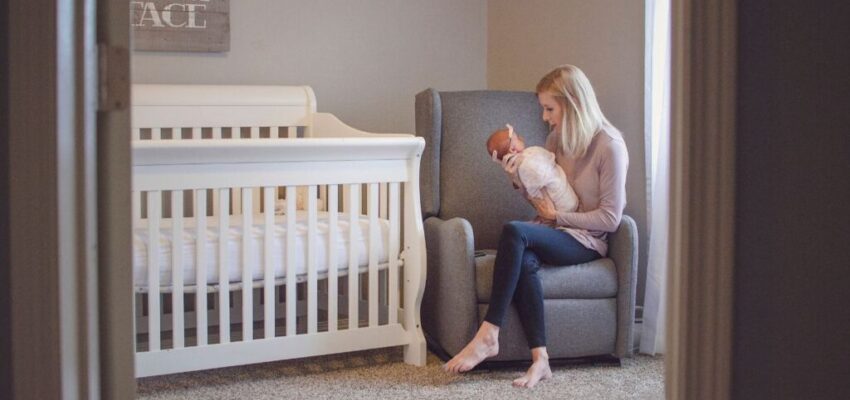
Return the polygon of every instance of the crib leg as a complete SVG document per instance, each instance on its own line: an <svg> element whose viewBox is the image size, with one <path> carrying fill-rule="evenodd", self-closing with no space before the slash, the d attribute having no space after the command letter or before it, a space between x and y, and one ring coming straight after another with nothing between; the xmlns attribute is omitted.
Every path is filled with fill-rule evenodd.
<svg viewBox="0 0 850 400"><path fill-rule="evenodd" d="M426 348L426 342L422 330L421 329L416 329L411 332L413 338L412 342L404 347L403 352L404 362L416 366L425 366L426 364L427 353Z"/></svg>

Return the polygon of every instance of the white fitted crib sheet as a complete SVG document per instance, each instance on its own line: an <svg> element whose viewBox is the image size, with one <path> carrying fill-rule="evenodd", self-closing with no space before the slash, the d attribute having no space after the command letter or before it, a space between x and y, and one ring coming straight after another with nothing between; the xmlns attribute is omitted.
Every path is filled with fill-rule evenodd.
<svg viewBox="0 0 850 400"><path fill-rule="evenodd" d="M242 215L230 216L227 245L227 263L228 279L230 283L242 282ZM219 234L218 217L207 217L207 226L203 252L207 284L219 284ZM144 220L134 230L133 259L134 283L137 288L146 288L148 284L148 228ZM248 254L249 258L248 264L254 281L261 281L264 276L264 241L265 229L263 215L254 215ZM158 260L160 287L172 286L172 232L170 220L164 218L160 223ZM184 286L194 285L196 281L195 261L196 235L194 218L185 218L184 222L182 251L183 277ZM276 215L271 248L271 259L275 279L279 280L286 277L286 216ZM349 240L349 218L347 214L338 213L337 233L332 241L336 247L336 266L343 274L348 270L350 245ZM296 274L300 276L307 273L307 212L299 211L296 216L295 254ZM328 269L328 214L319 211L317 225L318 238L315 242L315 257L318 274L326 273ZM369 228L368 216L360 216L355 243L358 260L358 268L368 266ZM388 257L387 247L389 231L389 221L379 218L380 239L377 245L379 264L386 264Z"/></svg>

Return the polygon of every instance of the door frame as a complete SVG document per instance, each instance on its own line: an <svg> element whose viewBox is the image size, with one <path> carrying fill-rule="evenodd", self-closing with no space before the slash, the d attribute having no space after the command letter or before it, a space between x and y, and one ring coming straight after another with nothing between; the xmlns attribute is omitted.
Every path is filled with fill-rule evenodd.
<svg viewBox="0 0 850 400"><path fill-rule="evenodd" d="M734 239L735 121L737 56L736 51L737 16L735 0L672 0L671 115L671 182L669 247L668 315L666 369L666 395L668 399L694 398L729 399L731 391L732 326Z"/></svg>
<svg viewBox="0 0 850 400"><path fill-rule="evenodd" d="M130 1L98 1L96 25L101 68L99 80L99 110L97 114L97 181L99 260L98 277L99 283L98 302L100 306L100 340L101 390L103 398L118 399L133 399L136 394L135 366L134 315L132 289L131 191L130 96L131 87L130 62Z"/></svg>
<svg viewBox="0 0 850 400"><path fill-rule="evenodd" d="M103 64L98 56L98 40L114 47L129 48L129 3L125 1L45 1L9 0L0 9L2 28L2 112L2 173L0 177L0 240L0 259L3 263L0 279L0 335L4 336L0 344L0 398L19 399L133 398L136 390L133 369L129 207L129 115L119 107L100 112L99 66L113 66L112 74L122 69L129 78L129 63L114 60ZM113 85L112 91L121 92L121 85Z"/></svg>

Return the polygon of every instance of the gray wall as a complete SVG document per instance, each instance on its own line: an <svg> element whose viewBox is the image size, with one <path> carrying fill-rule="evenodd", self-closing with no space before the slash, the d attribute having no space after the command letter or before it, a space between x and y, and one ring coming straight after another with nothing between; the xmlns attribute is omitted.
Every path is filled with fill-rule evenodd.
<svg viewBox="0 0 850 400"><path fill-rule="evenodd" d="M432 0L428 1L364 0L357 1L339 0L306 1L302 0L231 0L231 52L211 54L133 52L133 82L140 83L279 84L310 85L315 89L319 111L332 112L352 127L375 132L414 132L414 94L428 87L444 90L486 89L486 0Z"/></svg>
<svg viewBox="0 0 850 400"><path fill-rule="evenodd" d="M643 304L648 246L646 174L644 122L644 43L645 15L644 0L534 0L521 2L512 0L490 0L488 14L488 88L496 89L533 91L539 79L558 64L576 64L586 73L593 84L602 108L609 120L623 132L630 157L627 185L628 201L625 212L633 217L638 224L640 243L638 294L638 304Z"/></svg>
<svg viewBox="0 0 850 400"><path fill-rule="evenodd" d="M847 204L850 196L850 139L848 135L850 95L847 18L850 14L850 3L822 1L774 5L774 1L741 1L738 6L738 118L736 148L736 233L732 395L736 399L850 399L848 372L850 357L850 221Z"/></svg>

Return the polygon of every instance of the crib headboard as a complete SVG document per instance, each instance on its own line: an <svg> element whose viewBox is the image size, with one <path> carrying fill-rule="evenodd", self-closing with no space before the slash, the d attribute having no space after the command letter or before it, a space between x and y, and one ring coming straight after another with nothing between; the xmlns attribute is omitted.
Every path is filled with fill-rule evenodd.
<svg viewBox="0 0 850 400"><path fill-rule="evenodd" d="M246 137L254 138L265 137L280 137L311 136L313 117L316 112L316 102L313 90L306 86L199 85L134 84L132 88L132 124L133 140L158 139L168 136L172 139L199 139L203 137L220 138L228 136L233 138Z"/></svg>

